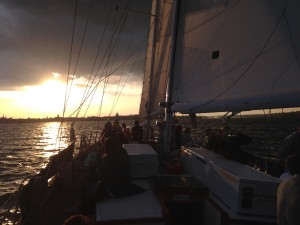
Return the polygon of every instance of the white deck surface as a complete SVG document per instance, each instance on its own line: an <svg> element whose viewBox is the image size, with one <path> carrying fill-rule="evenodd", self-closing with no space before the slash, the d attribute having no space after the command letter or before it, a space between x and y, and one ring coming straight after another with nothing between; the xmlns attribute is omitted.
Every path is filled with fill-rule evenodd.
<svg viewBox="0 0 300 225"><path fill-rule="evenodd" d="M163 219L162 212L162 207L156 195L152 191L148 180L138 180L134 181L134 183L146 189L146 191L140 194L130 196L121 198L105 200L105 201L96 204L96 221L98 222L124 220L133 220L153 218L159 218Z"/></svg>

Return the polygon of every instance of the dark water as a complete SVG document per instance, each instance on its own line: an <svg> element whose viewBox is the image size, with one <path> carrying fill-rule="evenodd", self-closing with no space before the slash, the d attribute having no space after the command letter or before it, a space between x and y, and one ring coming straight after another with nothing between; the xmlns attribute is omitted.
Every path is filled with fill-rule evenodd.
<svg viewBox="0 0 300 225"><path fill-rule="evenodd" d="M251 117L235 117L230 119L227 123L232 129L235 132L241 132L247 135L252 138L252 142L250 144L242 146L242 149L253 154L266 159L273 159L278 161L277 152L286 136L295 131L300 124L300 115L287 115L279 114L271 116ZM200 139L204 136L206 128L210 128L216 131L221 128L223 124L220 118L214 119L197 118L197 122L198 128L194 130L194 135ZM187 117L186 119L180 121L180 123L189 126L190 121Z"/></svg>
<svg viewBox="0 0 300 225"><path fill-rule="evenodd" d="M48 123L18 123L0 124L0 195L16 191L23 179L30 175L37 173L47 164L48 158L58 151L53 149L60 149L68 146L68 134L71 123L64 123L61 127L59 122L52 122ZM277 150L281 144L285 136L294 131L300 123L300 119L291 118L261 119L237 119L230 120L229 124L234 130L242 132L252 137L252 143L244 147L246 150L263 157L272 158L276 158ZM90 122L92 121L76 122L74 126L77 135L82 134L89 136L94 132L103 128L103 122ZM198 128L192 129L194 137L200 139L207 128L218 129L221 125L220 120L210 120L197 118ZM183 127L187 126L191 127L188 119L181 119L179 120ZM133 126L133 121L125 121L129 126ZM59 131L61 134L61 139L57 139Z"/></svg>
<svg viewBox="0 0 300 225"><path fill-rule="evenodd" d="M64 149L68 144L70 123L66 123L62 124L58 122L49 122L47 123L16 123L0 124L0 195L14 191L18 188L23 179L30 175L38 173L48 162L49 157L58 152L58 149ZM89 136L91 132L95 132L99 126L101 130L103 124L96 122L76 122L74 125L77 135L82 134ZM60 139L56 138L60 135Z"/></svg>

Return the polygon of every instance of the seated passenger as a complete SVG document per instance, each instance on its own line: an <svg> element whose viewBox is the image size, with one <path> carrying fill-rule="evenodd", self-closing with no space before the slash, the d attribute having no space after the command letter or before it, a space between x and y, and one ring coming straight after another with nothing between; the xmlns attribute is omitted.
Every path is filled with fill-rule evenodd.
<svg viewBox="0 0 300 225"><path fill-rule="evenodd" d="M87 192L84 197L80 205L80 212L86 214L92 213L95 208L95 204L107 198L115 198L141 193L145 191L144 189L132 183L130 179L130 166L129 157L126 151L122 146L118 140L118 135L112 135L106 139L103 146L105 154L99 159L100 163L99 164L98 173L99 181L94 184Z"/></svg>

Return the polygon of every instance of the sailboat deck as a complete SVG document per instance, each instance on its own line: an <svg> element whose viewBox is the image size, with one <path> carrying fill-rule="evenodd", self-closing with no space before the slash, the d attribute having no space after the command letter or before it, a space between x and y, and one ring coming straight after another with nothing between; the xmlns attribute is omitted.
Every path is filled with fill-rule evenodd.
<svg viewBox="0 0 300 225"><path fill-rule="evenodd" d="M134 183L144 188L146 191L142 193L136 195L115 199L110 199L96 204L96 220L98 224L112 224L110 223L119 224L117 223L126 224L136 222L143 224L155 223L156 224L164 224L167 220L167 214L166 210L152 190L149 182L146 178L142 180L135 180Z"/></svg>

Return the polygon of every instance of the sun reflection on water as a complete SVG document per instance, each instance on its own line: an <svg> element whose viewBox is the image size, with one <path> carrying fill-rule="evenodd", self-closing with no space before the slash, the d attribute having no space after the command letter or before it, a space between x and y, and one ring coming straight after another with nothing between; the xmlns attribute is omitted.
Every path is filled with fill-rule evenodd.
<svg viewBox="0 0 300 225"><path fill-rule="evenodd" d="M68 145L67 133L67 129L66 125L62 124L62 126L60 122L54 122L50 123L45 123L42 129L42 133L43 133L42 137L40 141L43 146L43 156L45 157L49 157L54 154L55 154L60 150L66 148Z"/></svg>

